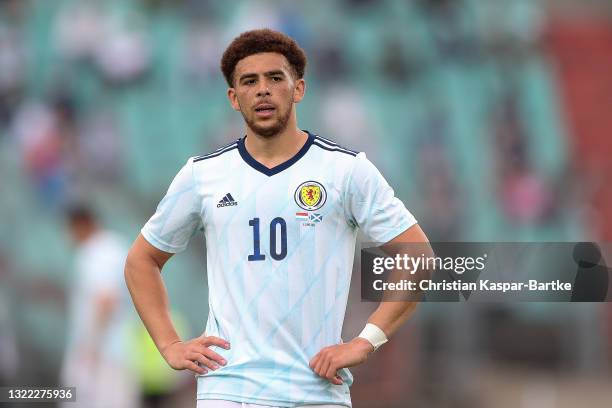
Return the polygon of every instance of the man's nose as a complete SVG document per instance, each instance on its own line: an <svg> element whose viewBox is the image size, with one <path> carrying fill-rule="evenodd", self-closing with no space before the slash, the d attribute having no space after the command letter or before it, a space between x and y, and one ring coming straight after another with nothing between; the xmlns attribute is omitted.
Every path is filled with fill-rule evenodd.
<svg viewBox="0 0 612 408"><path fill-rule="evenodd" d="M270 94L269 88L267 82L265 81L261 81L259 85L259 87L257 91L257 95L258 97L269 96Z"/></svg>

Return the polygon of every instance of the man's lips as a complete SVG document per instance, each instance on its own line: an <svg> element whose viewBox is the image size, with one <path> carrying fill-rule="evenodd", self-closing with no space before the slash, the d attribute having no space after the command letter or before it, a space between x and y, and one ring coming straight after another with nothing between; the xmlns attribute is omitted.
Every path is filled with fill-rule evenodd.
<svg viewBox="0 0 612 408"><path fill-rule="evenodd" d="M266 103L262 103L255 106L255 112L258 117L268 117L272 116L275 110L275 109L274 105Z"/></svg>

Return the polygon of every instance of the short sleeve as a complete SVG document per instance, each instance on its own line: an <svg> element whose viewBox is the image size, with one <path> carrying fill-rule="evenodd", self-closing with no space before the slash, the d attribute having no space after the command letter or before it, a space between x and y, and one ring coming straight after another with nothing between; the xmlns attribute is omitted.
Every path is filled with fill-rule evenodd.
<svg viewBox="0 0 612 408"><path fill-rule="evenodd" d="M155 213L142 228L141 233L147 241L160 250L171 253L177 253L183 251L187 246L189 241L194 234L202 226L201 209L201 201L198 195L192 171L192 162L190 158L173 180L165 196L158 205Z"/></svg>
<svg viewBox="0 0 612 408"><path fill-rule="evenodd" d="M355 164L349 177L348 183L345 194L345 213L348 222L360 228L369 239L378 243L387 243L418 222L395 195L393 190L375 166L366 158L365 153L359 153L355 159Z"/></svg>
<svg viewBox="0 0 612 408"><path fill-rule="evenodd" d="M85 249L80 249L77 253L76 264L79 275L88 283L89 287L93 288L98 292L115 292L123 289L125 285L123 273L126 258L128 251L128 246L122 238L115 234L107 231L103 231L96 234L92 239L87 242Z"/></svg>

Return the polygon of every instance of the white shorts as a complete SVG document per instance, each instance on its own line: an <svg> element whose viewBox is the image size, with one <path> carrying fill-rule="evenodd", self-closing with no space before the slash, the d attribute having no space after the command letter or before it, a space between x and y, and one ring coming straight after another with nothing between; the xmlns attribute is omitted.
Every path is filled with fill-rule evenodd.
<svg viewBox="0 0 612 408"><path fill-rule="evenodd" d="M197 399L197 408L279 408L275 406L253 404L247 403L229 401L221 400L213 400ZM342 405L300 405L293 408L347 408L346 406Z"/></svg>
<svg viewBox="0 0 612 408"><path fill-rule="evenodd" d="M139 406L139 386L134 375L128 366L107 360L101 359L93 369L89 361L74 353L68 353L65 359L61 374L62 385L76 388L76 402L65 402L59 405L63 408L134 408Z"/></svg>

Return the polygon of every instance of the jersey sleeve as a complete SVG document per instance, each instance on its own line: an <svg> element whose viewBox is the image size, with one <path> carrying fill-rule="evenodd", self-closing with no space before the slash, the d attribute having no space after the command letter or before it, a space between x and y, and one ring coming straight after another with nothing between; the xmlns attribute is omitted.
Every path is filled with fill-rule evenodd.
<svg viewBox="0 0 612 408"><path fill-rule="evenodd" d="M187 246L189 241L194 234L202 225L201 204L192 171L192 159L189 159L173 180L165 196L158 205L155 213L142 228L141 233L148 242L160 250L171 253L177 253L183 251Z"/></svg>
<svg viewBox="0 0 612 408"><path fill-rule="evenodd" d="M361 229L368 238L374 242L385 243L396 237L410 227L417 223L415 218L395 195L393 190L375 166L366 158L365 153L359 153L355 159L355 163L346 188L345 206L345 214L349 223Z"/></svg>
<svg viewBox="0 0 612 408"><path fill-rule="evenodd" d="M79 272L87 279L91 286L97 293L104 292L116 293L121 290L125 286L123 274L124 267L128 251L127 247L123 240L107 232L102 241L98 241L97 251L93 253L87 253L86 256L80 256L78 262Z"/></svg>

